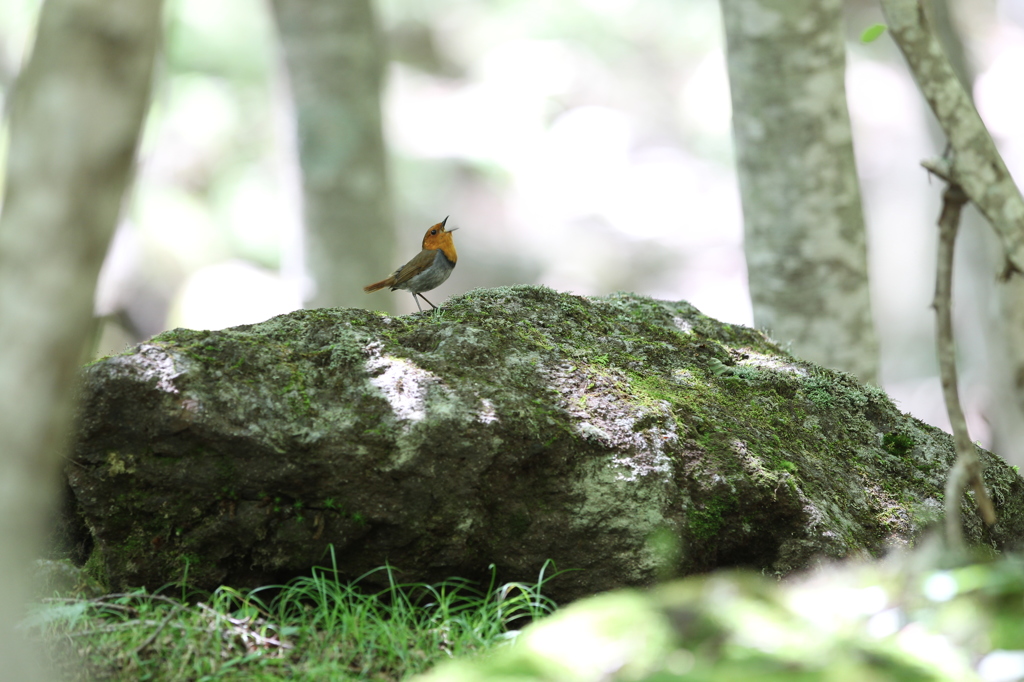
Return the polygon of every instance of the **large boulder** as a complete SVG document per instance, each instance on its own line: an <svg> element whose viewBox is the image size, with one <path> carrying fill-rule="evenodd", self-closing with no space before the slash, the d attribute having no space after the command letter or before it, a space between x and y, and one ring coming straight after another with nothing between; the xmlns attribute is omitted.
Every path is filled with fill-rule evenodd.
<svg viewBox="0 0 1024 682"><path fill-rule="evenodd" d="M387 562L402 580L433 581L453 576L480 577L494 564L502 580L534 580L547 560L572 571L550 584L550 595L559 600L725 566L742 566L781 576L822 559L881 554L890 545L908 545L941 515L943 482L955 455L948 435L899 412L881 390L790 356L759 332L711 320L685 302L666 302L633 295L587 298L526 286L471 291L434 312L397 317L355 309L306 310L223 331L174 330L86 368L77 438L66 471L77 505L95 539L93 564L103 570L111 588L160 585L185 578L196 587L277 583L333 560L341 577L354 578ZM965 501L965 531L970 541L1000 549L1024 537L1024 481L999 459L984 451L985 476L1000 514L998 524L986 529Z"/></svg>

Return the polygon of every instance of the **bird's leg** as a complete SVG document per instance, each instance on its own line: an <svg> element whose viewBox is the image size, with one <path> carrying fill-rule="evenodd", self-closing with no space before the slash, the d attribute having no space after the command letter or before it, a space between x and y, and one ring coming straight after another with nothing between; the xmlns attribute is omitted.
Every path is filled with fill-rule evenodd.
<svg viewBox="0 0 1024 682"><path fill-rule="evenodd" d="M415 302L419 311L419 312L423 312L416 293L412 293Z"/></svg>
<svg viewBox="0 0 1024 682"><path fill-rule="evenodd" d="M427 299L423 295L422 293L417 294L417 295L430 305L433 309L437 309L437 306L436 306L431 302Z"/></svg>

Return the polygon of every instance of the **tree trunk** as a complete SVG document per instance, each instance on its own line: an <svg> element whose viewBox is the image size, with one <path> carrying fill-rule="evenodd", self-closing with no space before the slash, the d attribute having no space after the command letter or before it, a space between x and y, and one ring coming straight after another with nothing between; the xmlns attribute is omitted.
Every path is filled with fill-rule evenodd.
<svg viewBox="0 0 1024 682"><path fill-rule="evenodd" d="M315 282L315 291L307 306L382 307L390 301L368 298L361 287L389 275L397 263L393 262L394 232L388 188L380 106L384 62L383 40L376 21L371 0L273 0L272 4L284 50L297 117L297 132L303 187L307 268Z"/></svg>
<svg viewBox="0 0 1024 682"><path fill-rule="evenodd" d="M160 0L50 0L43 6L34 52L19 79L12 104L6 187L0 225L0 659L5 680L30 680L42 677L21 635L12 628L22 617L26 598L31 595L29 572L32 560L41 553L73 405L74 387L91 321L95 281L117 220L148 102L153 61L161 19Z"/></svg>
<svg viewBox="0 0 1024 682"><path fill-rule="evenodd" d="M870 309L864 223L844 87L845 52L840 0L722 0L733 107L733 127L745 224L745 246L755 323L805 358L852 373L865 382L877 381L878 353Z"/></svg>

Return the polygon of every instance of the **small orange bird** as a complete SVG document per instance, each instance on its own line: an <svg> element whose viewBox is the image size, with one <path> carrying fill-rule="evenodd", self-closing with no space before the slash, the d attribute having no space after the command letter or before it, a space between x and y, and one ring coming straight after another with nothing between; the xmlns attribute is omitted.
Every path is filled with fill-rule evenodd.
<svg viewBox="0 0 1024 682"><path fill-rule="evenodd" d="M364 291L368 293L389 287L391 291L402 289L411 292L421 313L422 309L417 297L421 298L436 310L436 306L423 296L422 292L431 290L439 286L448 279L457 262L457 255L451 233L459 228L444 229L447 218L428 229L423 239L421 252L407 263L396 270L390 277L364 287Z"/></svg>

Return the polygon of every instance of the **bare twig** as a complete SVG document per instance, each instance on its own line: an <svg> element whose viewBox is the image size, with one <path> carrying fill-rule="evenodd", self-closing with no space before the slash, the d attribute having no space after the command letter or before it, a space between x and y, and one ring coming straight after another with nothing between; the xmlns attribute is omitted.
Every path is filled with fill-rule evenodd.
<svg viewBox="0 0 1024 682"><path fill-rule="evenodd" d="M227 640L229 633L239 639L247 652L251 653L260 648L269 648L291 649L295 645L277 638L265 636L259 632L258 628L268 624L264 619L250 617L242 618L233 618L218 611L199 601L196 605L202 610L210 614L216 623L226 623L231 627L226 627L220 632Z"/></svg>
<svg viewBox="0 0 1024 682"><path fill-rule="evenodd" d="M987 130L929 25L921 0L882 0L881 4L893 36L909 64L920 89L948 138L947 152L942 159L924 162L926 168L949 183L940 220L939 257L934 305L937 315L937 349L944 396L954 436L957 459L947 478L945 497L947 539L951 549L964 550L964 542L960 512L963 492L968 484L972 487L982 517L989 526L996 521L995 511L982 481L980 459L970 439L958 394L951 312L953 250L962 207L969 200L975 203L999 235L1005 252L1004 277L1024 272L1024 199L1012 179Z"/></svg>
<svg viewBox="0 0 1024 682"><path fill-rule="evenodd" d="M961 551L965 547L960 513L962 494L967 485L971 485L975 493L975 498L985 522L990 525L996 522L995 511L982 481L980 460L970 437L958 394L955 349L952 324L952 279L954 250L962 206L968 201L968 196L958 184L949 184L943 195L943 208L939 221L939 241L935 297L933 304L937 318L937 352L944 397L953 432L957 459L947 479L945 494L946 533L950 547Z"/></svg>
<svg viewBox="0 0 1024 682"><path fill-rule="evenodd" d="M159 624L157 620L131 620L123 622L82 631L64 633L64 636L71 638L82 637L89 637L100 634L106 634L119 631L136 629L142 626L154 626Z"/></svg>
<svg viewBox="0 0 1024 682"><path fill-rule="evenodd" d="M176 604L169 612L156 628L153 633L134 650L134 654L138 655L155 642L159 635L184 606L180 604Z"/></svg>
<svg viewBox="0 0 1024 682"><path fill-rule="evenodd" d="M149 594L142 592L129 592L127 593L111 593L88 600L93 603L101 603L107 606L111 606L114 599L127 598L142 600L161 601L173 606L180 606L182 602L159 594Z"/></svg>
<svg viewBox="0 0 1024 682"><path fill-rule="evenodd" d="M928 23L920 0L881 0L890 31L910 66L918 85L948 138L953 153L948 160L926 162L926 167L950 182L958 184L991 223L1001 239L1010 270L1024 273L1024 199L1013 181L986 128L950 64Z"/></svg>

